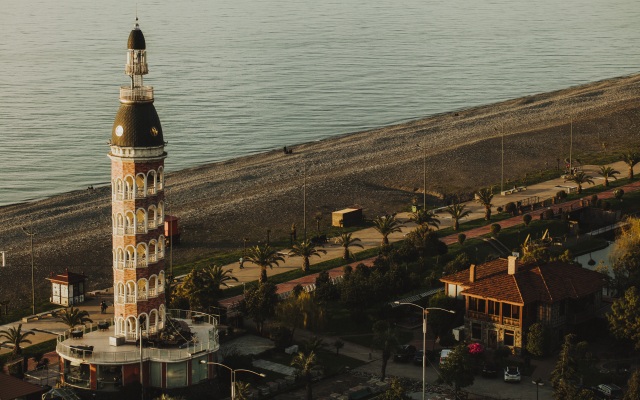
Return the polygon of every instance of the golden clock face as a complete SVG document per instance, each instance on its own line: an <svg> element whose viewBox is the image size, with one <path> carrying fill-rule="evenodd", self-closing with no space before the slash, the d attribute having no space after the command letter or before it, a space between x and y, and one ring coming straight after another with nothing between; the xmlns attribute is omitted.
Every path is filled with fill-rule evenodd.
<svg viewBox="0 0 640 400"><path fill-rule="evenodd" d="M151 135L153 136L157 136L158 132L157 128L156 127L152 127L150 131Z"/></svg>

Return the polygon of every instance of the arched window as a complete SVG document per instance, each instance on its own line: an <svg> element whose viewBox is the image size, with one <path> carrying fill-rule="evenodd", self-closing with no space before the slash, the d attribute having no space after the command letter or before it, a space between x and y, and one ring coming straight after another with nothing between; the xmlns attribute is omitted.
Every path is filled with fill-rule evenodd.
<svg viewBox="0 0 640 400"><path fill-rule="evenodd" d="M155 308L149 312L149 333L155 333L157 329L158 319L158 312Z"/></svg>
<svg viewBox="0 0 640 400"><path fill-rule="evenodd" d="M125 303L136 303L136 297L137 293L136 288L137 290L136 283L133 281L127 281L125 285Z"/></svg>
<svg viewBox="0 0 640 400"><path fill-rule="evenodd" d="M140 173L136 175L135 185L136 183L136 198L143 198L145 197L146 189L146 179L144 173Z"/></svg>
<svg viewBox="0 0 640 400"><path fill-rule="evenodd" d="M164 185L164 170L163 166L160 166L158 169L158 189L161 190L163 189Z"/></svg>
<svg viewBox="0 0 640 400"><path fill-rule="evenodd" d="M157 222L158 226L162 226L164 225L165 215L165 206L163 201L160 201L158 204Z"/></svg>
<svg viewBox="0 0 640 400"><path fill-rule="evenodd" d="M124 198L127 199L133 199L134 197L134 178L131 176L126 176L124 180Z"/></svg>
<svg viewBox="0 0 640 400"><path fill-rule="evenodd" d="M136 252L134 247L130 245L125 248L125 255L124 253L125 258L124 267L127 268L135 268L136 266Z"/></svg>
<svg viewBox="0 0 640 400"><path fill-rule="evenodd" d="M157 275L151 275L149 278L149 297L157 297L158 293Z"/></svg>
<svg viewBox="0 0 640 400"><path fill-rule="evenodd" d="M147 174L147 180L146 178L147 186L147 191L148 195L152 195L156 193L156 173L154 170L150 170Z"/></svg>
<svg viewBox="0 0 640 400"><path fill-rule="evenodd" d="M159 308L158 318L158 322L157 325L158 329L163 329L164 325L166 310L165 305L163 304L161 304Z"/></svg>
<svg viewBox="0 0 640 400"><path fill-rule="evenodd" d="M138 321L136 317L132 316L128 316L125 323L125 329L123 333L124 333L126 340L137 340L138 336Z"/></svg>
<svg viewBox="0 0 640 400"><path fill-rule="evenodd" d="M137 267L146 268L148 265L147 258L148 260L147 253L147 245L144 243L139 243L137 247L136 256L137 254L137 260L136 265Z"/></svg>
<svg viewBox="0 0 640 400"><path fill-rule="evenodd" d="M114 232L118 235L120 235L124 234L124 218L122 214L120 213L119 212L116 216L116 232Z"/></svg>
<svg viewBox="0 0 640 400"><path fill-rule="evenodd" d="M124 182L119 178L118 178L115 183L116 189L116 194L115 192L116 200L123 200L124 196Z"/></svg>
<svg viewBox="0 0 640 400"><path fill-rule="evenodd" d="M134 213L131 211L127 211L125 215L124 222L124 233L130 235L135 233L136 219Z"/></svg>
<svg viewBox="0 0 640 400"><path fill-rule="evenodd" d="M119 269L123 269L125 264L125 254L123 249L121 248L117 248L116 251L116 261L115 268Z"/></svg>
<svg viewBox="0 0 640 400"><path fill-rule="evenodd" d="M159 275L158 276L158 292L161 293L165 291L165 275L164 271L160 271Z"/></svg>
<svg viewBox="0 0 640 400"><path fill-rule="evenodd" d="M125 327L125 321L123 317L116 317L114 321L115 329L115 335L117 336L124 335Z"/></svg>
<svg viewBox="0 0 640 400"><path fill-rule="evenodd" d="M148 216L149 228L151 229L155 229L157 225L157 211L155 206L151 205L149 208L148 212Z"/></svg>
<svg viewBox="0 0 640 400"><path fill-rule="evenodd" d="M157 244L156 240L152 239L149 243L149 261L150 263L154 263L158 261L157 253L158 251Z"/></svg>
<svg viewBox="0 0 640 400"><path fill-rule="evenodd" d="M138 318L139 323L139 327L143 330L141 331L145 333L148 331L149 322L149 318L148 314L144 313L141 313Z"/></svg>
<svg viewBox="0 0 640 400"><path fill-rule="evenodd" d="M136 232L139 233L147 233L147 214L145 210L146 209L140 208L136 210Z"/></svg>
<svg viewBox="0 0 640 400"><path fill-rule="evenodd" d="M137 297L138 300L147 300L148 296L148 281L144 278L142 278L138 280Z"/></svg>
<svg viewBox="0 0 640 400"><path fill-rule="evenodd" d="M160 235L158 242L158 259L163 259L165 255L165 240L166 240L164 235Z"/></svg>
<svg viewBox="0 0 640 400"><path fill-rule="evenodd" d="M125 285L121 282L114 284L115 289L114 298L114 302L118 304L124 304L125 300Z"/></svg>

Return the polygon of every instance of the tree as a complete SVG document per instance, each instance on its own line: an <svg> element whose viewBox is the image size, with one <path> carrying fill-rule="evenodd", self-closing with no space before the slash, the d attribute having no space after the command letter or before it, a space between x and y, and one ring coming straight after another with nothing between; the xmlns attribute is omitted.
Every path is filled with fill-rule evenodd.
<svg viewBox="0 0 640 400"><path fill-rule="evenodd" d="M418 250L422 257L426 257L446 254L448 252L448 248L446 244L440 240L436 233L426 226L422 225L415 230L408 233L404 241L405 245L410 246Z"/></svg>
<svg viewBox="0 0 640 400"><path fill-rule="evenodd" d="M621 230L617 237L611 253L613 277L614 286L619 294L623 293L628 287L633 286L640 287L640 268L637 267L640 265L640 219L631 217L626 220L627 224L621 228Z"/></svg>
<svg viewBox="0 0 640 400"><path fill-rule="evenodd" d="M627 339L633 342L636 349L640 349L640 295L635 285L625 291L624 296L615 300L611 307L611 311L607 315L608 320L612 334L616 337L622 339Z"/></svg>
<svg viewBox="0 0 640 400"><path fill-rule="evenodd" d="M382 235L382 245L384 246L389 244L388 236L393 233L397 232L401 232L401 228L405 226L400 223L401 222L397 220L395 215L385 215L376 217L373 221L375 230Z"/></svg>
<svg viewBox="0 0 640 400"><path fill-rule="evenodd" d="M427 227L431 227L435 229L439 229L440 224L440 220L429 210L421 209L416 212L411 214L410 220L414 222L418 225L426 225Z"/></svg>
<svg viewBox="0 0 640 400"><path fill-rule="evenodd" d="M89 317L88 311L75 308L72 306L56 314L71 330L76 326L83 325L88 322L94 322Z"/></svg>
<svg viewBox="0 0 640 400"><path fill-rule="evenodd" d="M312 377L313 367L317 364L317 360L316 355L314 351L307 352L309 353L299 352L297 353L292 360L291 365L297 368L300 376L302 376L305 381L306 385L306 400L312 400Z"/></svg>
<svg viewBox="0 0 640 400"><path fill-rule="evenodd" d="M386 374L386 367L393 351L399 342L394 328L386 321L380 320L373 325L373 336L372 345L382 351L382 355L381 376L380 381L384 381Z"/></svg>
<svg viewBox="0 0 640 400"><path fill-rule="evenodd" d="M492 237L498 237L498 235L501 229L501 225L497 223L493 223L495 224L491 224L490 229Z"/></svg>
<svg viewBox="0 0 640 400"><path fill-rule="evenodd" d="M581 194L582 190L582 185L587 183L592 185L594 184L592 176L588 175L587 176L585 172L581 171L580 171L576 173L567 178L567 180L571 181L577 184L578 185L578 189L577 193Z"/></svg>
<svg viewBox="0 0 640 400"><path fill-rule="evenodd" d="M467 254L461 251L456 257L456 258L450 261L444 266L443 270L443 274L448 275L461 271L469 267L471 264Z"/></svg>
<svg viewBox="0 0 640 400"><path fill-rule="evenodd" d="M294 256L298 256L303 258L303 265L302 267L303 271L308 272L310 269L310 257L314 256L321 257L321 253L326 254L326 250L322 249L317 249L314 243L309 240L305 240L294 244L290 253L290 255Z"/></svg>
<svg viewBox="0 0 640 400"><path fill-rule="evenodd" d="M540 322L536 322L529 327L527 335L526 346L526 350L531 354L535 356L541 357L545 355L548 349L548 344L549 334L546 325Z"/></svg>
<svg viewBox="0 0 640 400"><path fill-rule="evenodd" d="M221 297L222 291L221 287L230 288L230 282L238 282L238 279L232 275L233 269L224 270L222 266L216 265L211 265L190 271L182 282L178 287L176 291L178 296L184 297L189 301L190 309L198 310L208 312L211 306L216 305L219 298Z"/></svg>
<svg viewBox="0 0 640 400"><path fill-rule="evenodd" d="M276 249L272 248L268 243L262 245L258 245L250 249L250 251L246 258L250 262L257 265L261 268L261 274L259 279L259 283L263 283L267 282L267 268L272 269L274 265L279 266L279 262L284 262L284 258L278 254Z"/></svg>
<svg viewBox="0 0 640 400"><path fill-rule="evenodd" d="M555 367L551 374L551 383L554 390L554 399L563 400L580 400L593 398L589 391L581 389L579 385L581 378L578 373L577 369L584 349L587 345L585 341L574 345L575 337L574 333L566 335Z"/></svg>
<svg viewBox="0 0 640 400"><path fill-rule="evenodd" d="M339 295L338 290L332 279L330 277L328 271L323 271L318 274L315 283L316 287L314 295L316 301L321 303L325 303L337 299Z"/></svg>
<svg viewBox="0 0 640 400"><path fill-rule="evenodd" d="M324 309L320 303L314 300L314 296L310 293L303 291L298 294L292 294L285 300L279 302L276 308L276 315L281 324L290 329L293 337L295 329L299 327L308 330L315 330L322 327L325 313Z"/></svg>
<svg viewBox="0 0 640 400"><path fill-rule="evenodd" d="M488 221L491 217L491 208L492 206L491 201L494 196L490 188L482 188L475 193L475 201L480 204L485 208L485 215L484 219Z"/></svg>
<svg viewBox="0 0 640 400"><path fill-rule="evenodd" d="M268 319L274 316L276 307L278 302L277 287L273 284L269 282L259 283L259 286L249 289L245 294L244 303L247 314L255 321L258 332L262 334L264 326L264 322Z"/></svg>
<svg viewBox="0 0 640 400"><path fill-rule="evenodd" d="M639 161L640 163L640 153L633 151L628 151L630 152L623 153L622 156L622 160L629 168L628 176L629 180L633 180L634 179L634 175L633 168Z"/></svg>
<svg viewBox="0 0 640 400"><path fill-rule="evenodd" d="M22 354L22 349L21 345L24 343L31 344L31 340L25 338L31 335L35 335L35 333L31 331L22 332L22 324L19 324L17 328L13 327L4 330L0 330L0 339L6 339L0 343L0 345L9 344L13 344L13 349L11 353L12 357L18 356Z"/></svg>
<svg viewBox="0 0 640 400"><path fill-rule="evenodd" d="M621 200L624 194L625 193L623 189L619 188L618 188L613 191L613 193L614 197L618 200Z"/></svg>
<svg viewBox="0 0 640 400"><path fill-rule="evenodd" d="M623 400L635 400L640 399L640 369L636 369L631 375L627 383L627 390L624 395Z"/></svg>
<svg viewBox="0 0 640 400"><path fill-rule="evenodd" d="M235 399L238 400L249 400L250 390L250 385L251 384L240 381L236 381L235 384Z"/></svg>
<svg viewBox="0 0 640 400"><path fill-rule="evenodd" d="M462 233L459 233L457 236L457 240L460 245L462 246L464 243L466 239L466 234Z"/></svg>
<svg viewBox="0 0 640 400"><path fill-rule="evenodd" d="M445 211L450 214L453 220L453 230L456 231L459 229L459 222L462 218L466 217L471 214L470 210L465 210L466 206L460 203L454 203L446 207Z"/></svg>
<svg viewBox="0 0 640 400"><path fill-rule="evenodd" d="M456 316L457 315L442 311L437 311L428 313L428 327L436 336L441 338L451 331L452 328L456 326ZM429 300L428 307L435 307L450 310L456 310L457 306L457 300L444 294L444 292L433 295Z"/></svg>
<svg viewBox="0 0 640 400"><path fill-rule="evenodd" d="M449 354L440 369L442 379L447 384L452 385L455 393L454 397L458 398L457 393L459 389L473 384L474 378L472 366L473 362L469 353L467 345L461 343L454 348Z"/></svg>
<svg viewBox="0 0 640 400"><path fill-rule="evenodd" d="M532 216L530 214L527 214L523 215L523 223L526 225L524 226L529 226L530 223L532 219Z"/></svg>
<svg viewBox="0 0 640 400"><path fill-rule="evenodd" d="M604 186L607 187L609 186L609 179L612 178L617 181L617 179L615 175L617 175L621 173L613 168L614 167L604 165L600 167L599 172L600 174L605 180Z"/></svg>
<svg viewBox="0 0 640 400"><path fill-rule="evenodd" d="M397 378L393 378L390 383L389 388L379 396L375 399L382 400L399 400L407 398L406 391L403 384Z"/></svg>
<svg viewBox="0 0 640 400"><path fill-rule="evenodd" d="M353 238L352 233L342 232L335 240L337 245L338 243L344 249L343 254L343 259L348 260L356 256L349 250L351 247L355 247L364 248L361 244L356 242L360 242L360 238Z"/></svg>

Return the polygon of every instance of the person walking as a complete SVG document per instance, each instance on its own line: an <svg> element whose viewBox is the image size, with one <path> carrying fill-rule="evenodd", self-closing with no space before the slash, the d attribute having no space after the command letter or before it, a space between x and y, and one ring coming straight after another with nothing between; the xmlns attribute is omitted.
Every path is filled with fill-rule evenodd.
<svg viewBox="0 0 640 400"><path fill-rule="evenodd" d="M100 305L101 310L101 314L105 314L108 307L105 301L103 300Z"/></svg>
<svg viewBox="0 0 640 400"><path fill-rule="evenodd" d="M242 269L244 268L243 263L244 265L244 258L242 257L240 257L239 262L239 268Z"/></svg>

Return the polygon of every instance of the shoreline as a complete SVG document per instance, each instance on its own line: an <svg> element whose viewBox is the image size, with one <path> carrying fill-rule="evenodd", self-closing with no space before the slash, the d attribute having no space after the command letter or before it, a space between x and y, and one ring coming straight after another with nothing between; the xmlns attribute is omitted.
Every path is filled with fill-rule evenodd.
<svg viewBox="0 0 640 400"><path fill-rule="evenodd" d="M174 263L179 264L204 257L214 252L242 249L242 237L249 237L248 246L266 238L266 230L270 229L272 238L287 237L293 222L301 232L303 224L303 163L306 167L307 223L311 232L315 231L314 215L321 211L323 226L329 224L331 211L357 205L362 206L367 217L398 211L408 206L413 195L422 195L423 163L426 159L426 178L430 203L471 191L500 181L500 146L504 127L505 161L505 179L518 179L528 172L556 166L569 152L569 115L573 116L573 156L598 152L615 153L640 145L640 75L630 75L504 101L452 111L370 130L346 134L291 146L293 154L286 155L279 149L187 168L167 174L166 197L170 203L166 213L180 217L183 244L174 251ZM30 268L29 238L20 229L32 223L37 235L34 242L37 287L40 293L48 294L45 278L51 272L59 273L65 268L90 275L89 288L108 286L111 282L110 189L109 184L90 190L76 190L33 201L0 206L0 249L6 251L9 267L0 270L0 301L9 294L30 293L31 288L24 278Z"/></svg>

